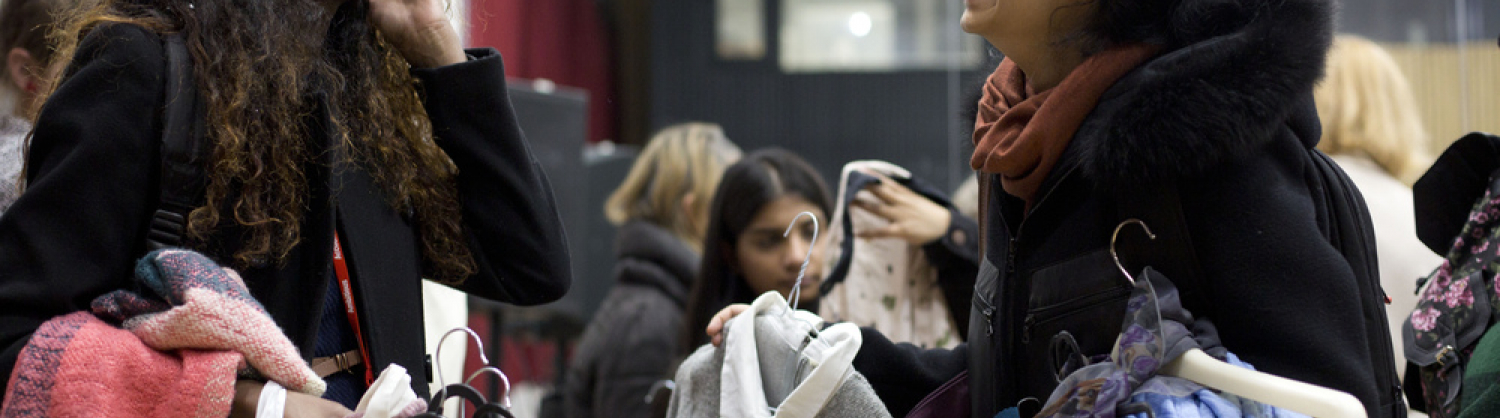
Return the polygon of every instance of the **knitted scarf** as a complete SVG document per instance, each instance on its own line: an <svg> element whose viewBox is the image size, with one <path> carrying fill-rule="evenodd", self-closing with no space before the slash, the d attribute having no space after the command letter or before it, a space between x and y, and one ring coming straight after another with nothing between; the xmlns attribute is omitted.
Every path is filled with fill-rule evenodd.
<svg viewBox="0 0 1500 418"><path fill-rule="evenodd" d="M138 291L119 290L101 296L92 302L92 312L77 312L52 319L38 329L18 357L0 412L0 417L221 417L228 416L237 376L258 374L296 391L319 396L324 391L324 382L307 366L296 349L232 270L220 267L201 254L180 250L164 250L151 253L139 262L136 271Z"/></svg>
<svg viewBox="0 0 1500 418"><path fill-rule="evenodd" d="M1008 193L1025 200L1030 207L1040 186L1062 155L1077 129L1105 91L1123 76L1154 55L1158 48L1142 44L1119 47L1103 51L1088 58L1055 87L1041 92L1032 92L1026 85L1026 75L1007 57L985 83L972 138L976 147L971 159L971 167L976 170L1000 175L1002 186ZM1059 100L1048 100L1055 95Z"/></svg>

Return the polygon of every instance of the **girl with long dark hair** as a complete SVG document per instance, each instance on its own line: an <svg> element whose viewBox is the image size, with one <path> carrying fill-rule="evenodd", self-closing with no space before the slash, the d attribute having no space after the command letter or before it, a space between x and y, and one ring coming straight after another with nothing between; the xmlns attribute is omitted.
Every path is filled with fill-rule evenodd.
<svg viewBox="0 0 1500 418"><path fill-rule="evenodd" d="M145 252L144 237L159 195L161 111L167 105L165 36L178 33L185 40L202 107L204 197L186 219L185 244L238 271L250 291L309 362L338 357L340 370L328 376L328 402L296 393L287 398L287 409L332 416L347 414L364 390L364 370L398 363L411 374L414 391L426 394L419 282L424 276L485 298L531 305L560 298L570 284L566 244L548 182L530 152L509 104L500 57L492 50L463 50L440 0L103 0L68 13L55 37L65 73L47 90L29 145L24 193L0 223L0 373L10 375L18 354L39 324L57 315L88 310L90 299L130 285L133 262ZM235 414L253 413L261 382L247 378L235 385ZM333 263L336 239L347 263L353 289L337 292ZM345 302L358 306L358 323L345 317Z"/></svg>
<svg viewBox="0 0 1500 418"><path fill-rule="evenodd" d="M786 237L782 235L801 212L812 212L824 228L832 209L831 196L823 179L807 162L789 151L774 148L753 152L726 170L714 195L708 227L705 235L698 280L691 292L688 304L687 330L683 356L709 341L702 331L716 312L732 304L748 303L767 291L777 291L790 300L793 287L811 247L812 255L800 286L799 309L815 311L822 275L823 243L813 241L813 223L804 216Z"/></svg>

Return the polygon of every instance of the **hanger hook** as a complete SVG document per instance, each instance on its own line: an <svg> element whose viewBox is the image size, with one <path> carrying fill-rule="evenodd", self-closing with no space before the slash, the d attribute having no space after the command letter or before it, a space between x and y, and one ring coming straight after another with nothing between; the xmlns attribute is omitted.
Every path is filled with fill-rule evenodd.
<svg viewBox="0 0 1500 418"><path fill-rule="evenodd" d="M1124 276L1133 286L1136 281L1123 265L1115 249L1115 245L1119 234L1124 227L1131 224L1138 224L1146 233L1149 239L1155 239L1156 235L1152 232L1145 222L1136 218L1131 218L1120 223L1115 229L1111 237L1110 244L1110 253L1114 262L1119 270Z"/></svg>
<svg viewBox="0 0 1500 418"><path fill-rule="evenodd" d="M440 353L444 343L449 336L456 332L465 332L470 336L475 343L478 350L478 355L483 365L489 366L489 361L486 356L482 340L475 331L468 327L457 327L446 332L440 339L434 354L434 363L439 362L442 358ZM433 365L437 376L439 387L447 387L442 372L442 368Z"/></svg>
<svg viewBox="0 0 1500 418"><path fill-rule="evenodd" d="M465 380L465 384L472 385L472 381L482 373L487 371L491 371L498 376L503 384L503 388L500 401L502 406L509 409L511 406L509 395L511 388L511 384L506 374L497 367L487 365L480 368L474 372Z"/></svg>
<svg viewBox="0 0 1500 418"><path fill-rule="evenodd" d="M798 222L804 215L811 219L813 226L813 230L812 237L792 290L788 294L791 304L792 310L796 310L798 302L800 298L800 287L812 254L815 248L819 231L819 224L816 215L807 211L799 213L791 222L782 236L787 238Z"/></svg>

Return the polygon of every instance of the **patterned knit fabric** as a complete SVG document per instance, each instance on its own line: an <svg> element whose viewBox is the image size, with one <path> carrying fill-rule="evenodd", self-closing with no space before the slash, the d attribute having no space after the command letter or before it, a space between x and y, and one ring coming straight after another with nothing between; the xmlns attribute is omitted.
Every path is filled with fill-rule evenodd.
<svg viewBox="0 0 1500 418"><path fill-rule="evenodd" d="M39 328L20 354L0 413L0 417L222 417L228 414L237 374L258 373L290 389L319 396L325 386L232 270L220 267L201 254L180 250L161 250L148 255L139 262L136 273L140 292L116 291L97 298L92 305L94 316L82 311L52 319Z"/></svg>
<svg viewBox="0 0 1500 418"><path fill-rule="evenodd" d="M111 325L86 312L76 312L50 321L40 327L19 356L0 415L4 417L187 417L222 418L228 414L234 391L235 371L243 362L241 354L231 351L196 351L161 352L150 348L130 332Z"/></svg>

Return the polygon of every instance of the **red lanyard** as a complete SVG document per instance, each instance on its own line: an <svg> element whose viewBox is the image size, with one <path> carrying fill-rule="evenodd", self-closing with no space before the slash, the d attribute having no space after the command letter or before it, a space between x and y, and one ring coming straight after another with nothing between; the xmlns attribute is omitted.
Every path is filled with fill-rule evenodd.
<svg viewBox="0 0 1500 418"><path fill-rule="evenodd" d="M344 302L349 322L356 336L363 362L365 366L365 379L367 387L373 384L374 379L372 363L362 335L358 314L353 299L351 282L341 245L341 238L335 231L333 261L340 288L341 298Z"/></svg>

